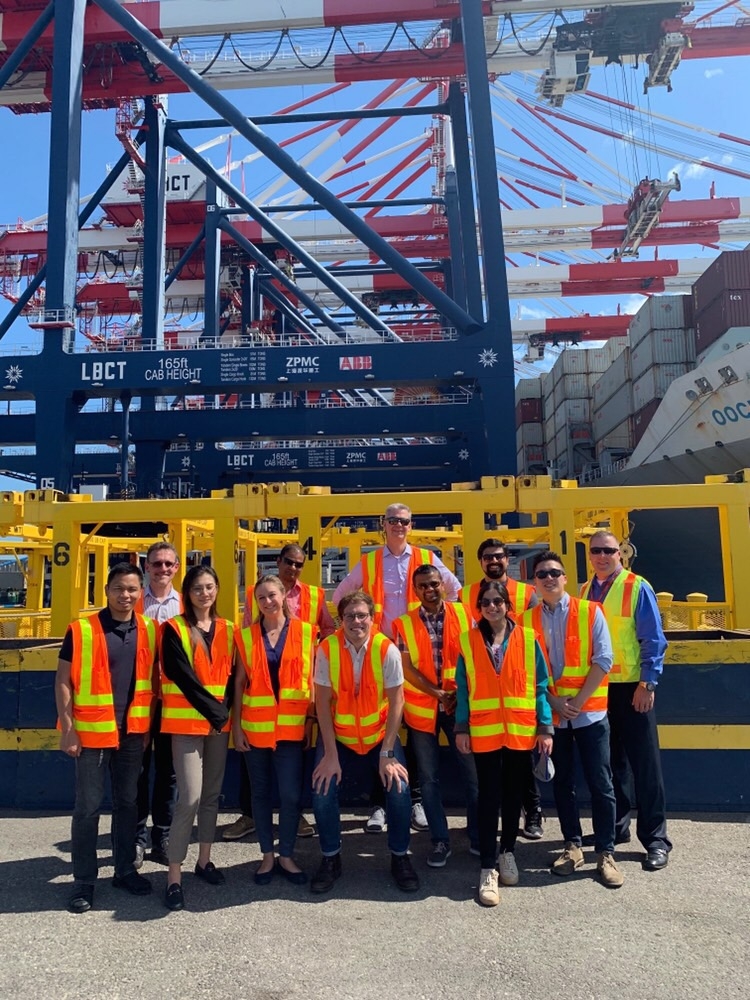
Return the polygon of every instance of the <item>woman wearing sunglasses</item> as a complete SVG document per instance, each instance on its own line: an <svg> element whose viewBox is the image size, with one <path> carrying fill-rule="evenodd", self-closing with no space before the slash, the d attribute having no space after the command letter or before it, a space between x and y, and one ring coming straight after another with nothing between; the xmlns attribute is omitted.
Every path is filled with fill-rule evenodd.
<svg viewBox="0 0 750 1000"><path fill-rule="evenodd" d="M277 575L265 575L255 585L254 598L258 608L258 619L252 626L237 631L237 644L242 668L237 671L235 681L235 705L241 708L241 716L235 711L233 726L234 745L243 754L250 779L253 813L263 858L254 876L257 885L269 884L275 874L282 875L295 885L303 885L308 879L294 859L303 781L303 757L308 719L311 727L314 708L311 704L311 681L314 658L314 625L290 616L283 582ZM275 774L280 799L279 818L279 858L274 855L273 819L273 782Z"/></svg>
<svg viewBox="0 0 750 1000"><path fill-rule="evenodd" d="M165 903L170 910L181 910L184 905L180 868L186 856L196 814L198 818L199 855L194 874L209 884L223 885L224 875L210 860L211 846L215 836L219 797L223 781L229 738L229 710L232 692L231 678L234 655L233 622L217 617L216 606L219 589L218 575L211 567L200 565L188 570L182 584L183 614L164 622L161 637L162 695L163 701L161 731L172 735L172 751L177 782L178 798L169 836L168 853L169 866Z"/></svg>
<svg viewBox="0 0 750 1000"><path fill-rule="evenodd" d="M478 780L478 829L481 867L479 902L491 907L499 903L498 876L502 885L516 885L519 878L514 854L524 793L528 782L528 754L535 746L546 755L551 754L553 729L551 711L546 698L548 675L546 659L533 630L515 624L507 614L512 610L507 589L501 582L484 580L477 595L477 608L481 615L477 628L462 635L456 671L457 699L455 723L456 747L461 752L474 754ZM502 812L502 830L499 857L497 853L498 813Z"/></svg>

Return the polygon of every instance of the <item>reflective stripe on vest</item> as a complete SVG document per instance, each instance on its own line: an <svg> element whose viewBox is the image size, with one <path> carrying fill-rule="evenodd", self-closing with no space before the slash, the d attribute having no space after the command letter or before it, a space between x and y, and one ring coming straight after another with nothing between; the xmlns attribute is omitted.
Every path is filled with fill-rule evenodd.
<svg viewBox="0 0 750 1000"><path fill-rule="evenodd" d="M355 691L353 663L349 650L345 648L343 632L340 630L325 639L321 645L328 659L334 703L332 709L335 738L359 754L364 754L384 739L388 709L388 699L385 693L383 673L383 661L392 642L381 633L371 633L363 663L358 695Z"/></svg>
<svg viewBox="0 0 750 1000"><path fill-rule="evenodd" d="M401 635L407 647L412 665L431 683L437 686L437 674L432 645L428 631L418 609L398 619L394 625L396 632ZM444 602L445 616L443 627L443 650L441 688L448 691L456 689L455 674L459 636L472 627L472 619L468 608L458 603ZM418 689L404 679L404 721L413 729L434 733L438 707L437 700L431 695Z"/></svg>
<svg viewBox="0 0 750 1000"><path fill-rule="evenodd" d="M71 626L73 641L73 660L71 664L71 683L74 691L72 709L73 724L83 747L98 748L117 747L119 743L105 634L98 615L74 622ZM145 733L149 730L154 694L153 668L156 652L156 629L154 621L136 614L136 646L134 672L133 697L126 714L126 732L131 733Z"/></svg>
<svg viewBox="0 0 750 1000"><path fill-rule="evenodd" d="M381 629L384 605L383 565L384 549L380 548L367 553L361 558L362 574L363 579L362 588L372 599L374 604L373 623L373 630L377 631ZM414 570L421 565L432 565L434 561L434 555L432 551L424 548L412 547L406 578L406 601L407 611L412 611L419 607L421 603L413 587L412 578Z"/></svg>
<svg viewBox="0 0 750 1000"><path fill-rule="evenodd" d="M461 651L465 662L469 692L469 723L472 752L486 752L504 747L516 750L530 750L535 745L537 729L536 690L536 662L537 640L533 630L516 625L511 632L503 658L501 672L497 674L483 637L477 629L463 634L460 639Z"/></svg>
<svg viewBox="0 0 750 1000"><path fill-rule="evenodd" d="M201 646L194 646L188 623L183 616L176 616L163 624L162 628L173 628L179 635L184 653L203 688L220 702L224 699L228 679L231 674L234 648L233 623L216 617L214 638L212 643L210 660ZM212 726L207 719L190 704L177 684L162 675L162 710L161 731L167 733L199 736L210 734ZM229 731L228 720L222 731Z"/></svg>
<svg viewBox="0 0 750 1000"><path fill-rule="evenodd" d="M571 597L569 601L568 617L566 630L564 656L565 662L561 676L556 681L550 677L550 690L552 694L562 697L575 697L581 689L590 670L593 645L593 628L597 607L596 603ZM598 712L607 710L608 675L605 675L601 683L581 708L582 712ZM542 603L522 615L522 625L533 627L542 642L544 640L542 613ZM559 725L559 717L553 712L553 723Z"/></svg>
<svg viewBox="0 0 750 1000"><path fill-rule="evenodd" d="M640 645L638 641L634 615L642 584L644 579L624 569L614 579L605 597L604 602L597 602L602 609L609 627L613 649L614 663L609 675L611 683L633 682L640 680ZM582 586L581 597L588 600L593 581L589 581Z"/></svg>
<svg viewBox="0 0 750 1000"><path fill-rule="evenodd" d="M279 679L280 683L278 704L273 692L263 636L259 623L237 631L237 645L247 678L242 700L241 725L251 746L275 749L278 740L301 741L304 737L304 725L310 699L315 627L311 623L290 619L280 665Z"/></svg>

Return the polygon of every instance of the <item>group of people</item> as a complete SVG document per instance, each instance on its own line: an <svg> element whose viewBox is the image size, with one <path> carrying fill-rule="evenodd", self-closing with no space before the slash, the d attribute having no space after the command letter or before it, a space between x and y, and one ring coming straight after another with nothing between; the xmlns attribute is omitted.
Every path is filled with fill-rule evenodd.
<svg viewBox="0 0 750 1000"><path fill-rule="evenodd" d="M262 858L253 877L260 886L280 877L318 893L329 892L342 873L339 792L343 781L364 777L372 782L374 801L368 829L382 829L385 816L393 879L403 892L418 891L420 881L409 854L410 832L421 809L432 841L426 864L443 868L453 852L440 784L440 736L444 733L459 765L465 797L470 852L480 858L479 902L489 907L499 903L499 886L519 883L515 849L524 814L526 837L542 837L542 817L535 775L551 779L565 847L552 863L553 874L568 877L585 864L576 794L575 747L590 791L598 879L607 887L620 887L624 879L614 857L615 844L630 841L630 809L637 807L636 833L645 850L642 867L653 872L667 866L670 849L653 701L667 647L651 585L622 566L618 541L609 531L598 531L588 539L593 574L579 598L568 595L563 560L549 549L534 557L530 585L508 577L508 552L502 540L487 538L478 549L482 579L463 588L432 550L409 545L411 510L396 502L384 511L385 545L365 554L332 595L341 626L335 628L321 588L301 583L305 554L292 542L277 557L278 574L263 574L248 594L242 627L216 615L219 580L210 565L189 568L177 593L178 554L169 543L155 543L146 554L147 587L140 566L120 562L109 571L104 610L71 624L60 649L56 689L62 750L76 759L76 788L72 833L74 888L68 906L76 914L92 908L96 878L98 821L108 772L112 789L113 886L141 896L152 891L151 882L138 872L146 855L148 811L153 818L151 859L168 866L165 905L174 911L185 907L181 872L197 816L198 854L194 874L213 886L224 883L224 873L210 860L230 735L245 764L250 797L239 820L224 832L233 840L256 828ZM311 798L323 858L310 880L294 858L302 823L305 759L317 723ZM278 788L278 850L273 826L274 788ZM408 732L405 748L399 740L402 719ZM149 803L151 758L156 773Z"/></svg>

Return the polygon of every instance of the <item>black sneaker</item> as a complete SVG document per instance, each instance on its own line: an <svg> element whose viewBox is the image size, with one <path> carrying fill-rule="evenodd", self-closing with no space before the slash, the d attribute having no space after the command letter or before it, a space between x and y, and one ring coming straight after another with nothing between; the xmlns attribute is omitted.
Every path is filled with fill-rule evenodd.
<svg viewBox="0 0 750 1000"><path fill-rule="evenodd" d="M176 883L167 886L165 897L165 904L167 908L173 911L183 910L184 906L184 897L181 885Z"/></svg>
<svg viewBox="0 0 750 1000"><path fill-rule="evenodd" d="M79 884L74 887L73 892L68 902L68 910L73 913L83 913L88 911L92 908L94 888L93 884Z"/></svg>
<svg viewBox="0 0 750 1000"><path fill-rule="evenodd" d="M420 886L419 880L408 855L391 855L391 872L399 888L405 892L417 892Z"/></svg>
<svg viewBox="0 0 750 1000"><path fill-rule="evenodd" d="M320 867L310 883L310 892L320 894L328 892L333 887L334 883L342 874L341 858L340 853L333 856L323 856Z"/></svg>
<svg viewBox="0 0 750 1000"><path fill-rule="evenodd" d="M124 889L134 895L142 896L152 893L152 886L149 880L143 876L139 875L136 871L133 871L122 877L115 876L112 881L112 887Z"/></svg>
<svg viewBox="0 0 750 1000"><path fill-rule="evenodd" d="M526 813L525 817L523 829L520 834L527 839L534 840L542 839L543 835L543 815L540 809Z"/></svg>

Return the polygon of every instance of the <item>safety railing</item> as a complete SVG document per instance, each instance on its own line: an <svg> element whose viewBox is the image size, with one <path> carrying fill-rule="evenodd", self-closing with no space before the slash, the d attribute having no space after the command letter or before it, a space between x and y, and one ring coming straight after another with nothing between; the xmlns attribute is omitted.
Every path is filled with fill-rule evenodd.
<svg viewBox="0 0 750 1000"><path fill-rule="evenodd" d="M688 594L685 601L676 601L671 593L661 592L656 594L664 631L700 631L720 629L730 629L734 627L732 609L728 603L708 601L706 594L696 593Z"/></svg>
<svg viewBox="0 0 750 1000"><path fill-rule="evenodd" d="M45 638L50 636L50 626L51 614L49 610L34 612L26 611L21 608L9 610L0 610L0 638Z"/></svg>

